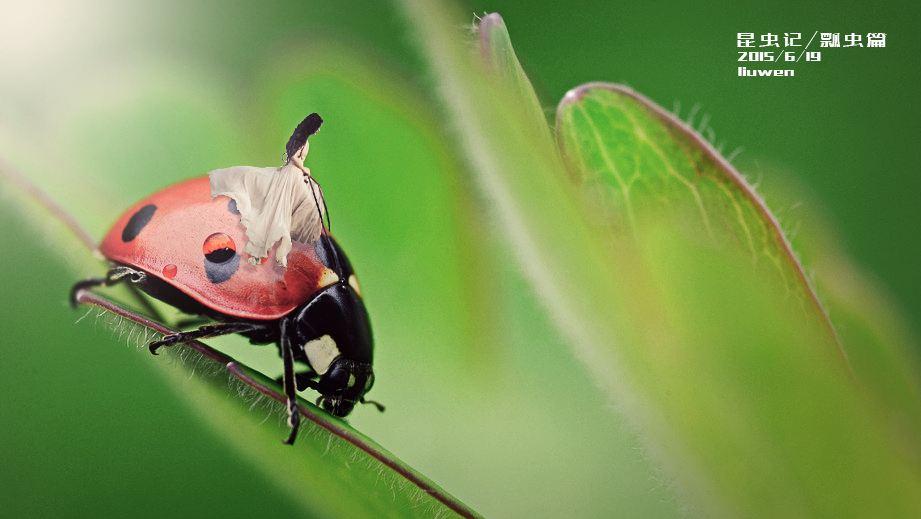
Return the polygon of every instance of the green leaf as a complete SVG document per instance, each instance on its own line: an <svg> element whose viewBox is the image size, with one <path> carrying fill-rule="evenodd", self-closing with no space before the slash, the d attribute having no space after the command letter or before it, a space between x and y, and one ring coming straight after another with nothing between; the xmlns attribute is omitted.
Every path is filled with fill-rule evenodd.
<svg viewBox="0 0 921 519"><path fill-rule="evenodd" d="M428 60L469 161L535 291L598 384L631 422L650 453L670 477L684 505L705 515L914 515L921 509L919 470L878 420L879 414L847 370L830 325L773 217L739 178L723 178L729 169L699 138L672 125L661 110L635 96L624 96L619 106L629 117L600 105L601 117L615 119L597 130L582 122L572 135L562 135L570 161L575 152L585 155L576 172L594 183L588 195L572 188L525 79L496 15L483 19L479 57L452 36L450 15L429 2L406 0L404 6ZM624 197L621 190L636 175L643 177L642 198ZM568 106L586 100L587 91L563 101L563 132L571 131L565 118ZM621 184L612 171L625 174ZM606 168L612 173L597 181Z"/></svg>
<svg viewBox="0 0 921 519"><path fill-rule="evenodd" d="M180 357L180 362L167 364L168 373L179 391L197 405L215 427L224 432L235 431L228 437L256 463L270 463L279 485L301 498L305 511L332 516L400 517L454 513L466 517L477 516L473 511L352 427L302 399L297 402L305 424L294 449L278 444L277 438L284 438L286 426L277 420L267 420L251 411L255 408L270 407L278 417L284 411L285 397L274 384L265 377L201 342L196 341L169 352ZM94 306L156 333L142 335L146 339L175 331L93 293L82 292L77 295L80 303ZM231 376L231 387L239 398L236 402L227 398L227 375ZM124 328L125 320L110 323L115 329ZM249 406L241 406L239 399L246 401Z"/></svg>
<svg viewBox="0 0 921 519"><path fill-rule="evenodd" d="M918 440L921 422L921 363L918 358L919 340L902 311L876 279L859 266L844 252L840 235L817 203L796 181L777 171L784 183L773 182L767 185L766 199L810 208L806 213L798 212L795 222L799 231L793 245L811 269L817 291L827 306L856 376L871 397L879 400L880 420L892 429L894 440L903 445L917 463L921 460L921 444Z"/></svg>
<svg viewBox="0 0 921 519"><path fill-rule="evenodd" d="M689 127L645 97L623 86L603 83L591 83L569 91L558 106L556 124L561 148L587 196L604 214L618 237L625 238L635 223L638 212L678 211L693 218L694 224L719 241L735 245L746 251L754 267L773 271L808 311L827 328L833 347L846 363L846 357L838 347L834 329L778 222L766 205L739 173L704 139Z"/></svg>
<svg viewBox="0 0 921 519"><path fill-rule="evenodd" d="M592 317L597 315L596 301L603 301L610 291L611 271L604 248L584 220L572 187L566 180L556 146L543 117L537 115L533 107L533 97L521 99L521 76L516 72L495 74L496 68L486 64L469 53L465 44L452 37L450 16L433 3L407 0L404 5L421 46L427 53L443 99L455 126L457 138L490 205L490 210L504 231L505 237L529 280L561 330L586 356L603 352L597 346L610 343L614 338L594 324ZM607 371L608 362L593 362L599 382L607 386L618 379ZM579 262L571 261L574 254L579 254ZM503 26L497 22L492 28L498 30ZM517 78L511 84L502 78ZM518 63L510 57L506 63ZM496 41L494 36L485 41Z"/></svg>
<svg viewBox="0 0 921 519"><path fill-rule="evenodd" d="M897 443L915 465L921 465L921 365L918 358L919 342L904 317L902 311L876 282L835 246L831 245L820 252L813 264L815 282L818 290L829 309L856 376L872 398L876 399L880 423L890 428L893 442Z"/></svg>
<svg viewBox="0 0 921 519"><path fill-rule="evenodd" d="M526 73L518 60L511 42L510 36L502 18L498 13L490 13L481 18L477 26L477 34L479 38L479 50L484 63L489 73L497 76L511 88L510 93L515 96L516 102L521 104L524 111L523 115L536 124L541 120L545 120L543 108ZM538 125L537 129L543 129L544 125ZM542 137L546 137L545 132L541 131Z"/></svg>
<svg viewBox="0 0 921 519"><path fill-rule="evenodd" d="M612 308L624 318L622 360L644 405L638 412L647 438L653 441L660 460L675 476L686 502L704 514L753 515L915 515L921 508L917 493L921 480L913 448L883 420L888 412L828 358L824 327L804 314L800 305L790 304L789 294L773 275L750 267L745 253L710 244L705 234L696 233L677 217L654 225L643 217L638 228L643 237L620 253L624 286Z"/></svg>
<svg viewBox="0 0 921 519"><path fill-rule="evenodd" d="M616 85L594 83L571 90L559 105L556 132L587 194L615 222L614 231L619 236L617 226L630 222L632 211L668 210L693 204L700 211L683 211L721 241L741 247L752 259L752 264L780 276L786 288L838 338L836 330L842 330L841 351L847 355L849 368L870 397L878 399L878 423L890 428L891 440L916 466L920 460L917 441L921 415L918 363L897 312L838 248L829 225L811 227L812 247L820 250L814 262L816 280L832 310L834 328L775 218L738 172L692 129L635 91Z"/></svg>

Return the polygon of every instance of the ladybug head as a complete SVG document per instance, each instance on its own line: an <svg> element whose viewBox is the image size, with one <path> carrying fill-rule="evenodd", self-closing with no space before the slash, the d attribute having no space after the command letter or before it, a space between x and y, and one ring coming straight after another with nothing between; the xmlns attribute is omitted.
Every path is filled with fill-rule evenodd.
<svg viewBox="0 0 921 519"><path fill-rule="evenodd" d="M369 363L356 361L339 356L331 365L329 369L319 380L318 389L321 394L320 402L323 409L336 416L343 417L348 415L353 409L356 403L374 403L364 399L364 395L370 390L374 382L373 369ZM379 410L383 410L383 407L375 403Z"/></svg>

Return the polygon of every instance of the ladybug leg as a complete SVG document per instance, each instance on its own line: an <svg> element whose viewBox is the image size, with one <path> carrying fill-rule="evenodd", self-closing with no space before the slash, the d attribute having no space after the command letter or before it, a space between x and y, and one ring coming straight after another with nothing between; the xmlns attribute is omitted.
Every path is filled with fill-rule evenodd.
<svg viewBox="0 0 921 519"><path fill-rule="evenodd" d="M220 336L235 333L244 333L261 330L265 327L259 324L240 322L231 322L212 325L206 325L201 327L196 330L187 332L180 332L166 335L160 340L151 342L148 347L152 354L157 355L157 351L160 347L189 342L194 340Z"/></svg>
<svg viewBox="0 0 921 519"><path fill-rule="evenodd" d="M386 411L386 406L385 406L379 402L372 400L368 400L363 397L361 397L359 401L362 404L366 404L373 405L378 411L382 413Z"/></svg>
<svg viewBox="0 0 921 519"><path fill-rule="evenodd" d="M71 289L69 297L70 304L72 308L76 308L78 305L77 295L82 291L99 286L105 285L107 281L107 278L89 278L75 283Z"/></svg>
<svg viewBox="0 0 921 519"><path fill-rule="evenodd" d="M287 332L287 321L282 319L280 337L283 356L284 370L283 380L284 392L286 396L286 407L290 432L284 443L289 445L293 445L299 429L300 422L300 418L296 400L295 374L294 369L294 353L292 344Z"/></svg>
<svg viewBox="0 0 921 519"><path fill-rule="evenodd" d="M143 282L146 278L147 274L142 271L133 269L126 266L118 266L109 270L106 277L106 285L108 286L127 280L133 283L138 283Z"/></svg>
<svg viewBox="0 0 921 519"><path fill-rule="evenodd" d="M76 283L72 288L70 294L70 302L73 308L78 305L77 297L80 291L99 286L112 286L126 280L136 283L143 282L146 278L146 273L123 266L120 266L110 269L104 278L91 278Z"/></svg>

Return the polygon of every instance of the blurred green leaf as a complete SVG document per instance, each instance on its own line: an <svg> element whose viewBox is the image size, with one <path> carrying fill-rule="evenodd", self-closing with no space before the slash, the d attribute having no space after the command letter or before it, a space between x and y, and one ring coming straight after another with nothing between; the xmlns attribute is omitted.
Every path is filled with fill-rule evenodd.
<svg viewBox="0 0 921 519"><path fill-rule="evenodd" d="M558 107L556 123L558 140L570 167L587 196L601 211L619 239L629 238L638 212L664 212L676 210L693 217L694 227L698 227L720 242L739 246L750 255L752 267L772 270L804 308L827 327L830 344L846 363L846 358L837 346L834 330L805 273L777 221L765 204L744 179L709 143L690 128L643 96L623 86L601 83L591 83L569 91Z"/></svg>
<svg viewBox="0 0 921 519"><path fill-rule="evenodd" d="M813 264L816 286L828 308L849 358L856 377L869 395L877 400L875 408L880 422L890 428L892 440L917 467L921 465L921 368L918 357L918 341L900 310L874 280L835 247L825 249Z"/></svg>
<svg viewBox="0 0 921 519"><path fill-rule="evenodd" d="M828 219L822 207L795 179L780 172L781 182L772 182L766 186L765 198L789 204L795 199L798 207L809 207L808 212L797 211L794 221L785 223L798 229L793 244L811 270L818 293L828 309L857 379L869 396L878 400L879 420L890 427L894 441L904 448L916 464L921 464L921 366L918 356L919 341L902 311L876 279L857 264L843 249L841 236Z"/></svg>
<svg viewBox="0 0 921 519"><path fill-rule="evenodd" d="M479 40L479 49L483 62L490 74L498 76L511 87L511 91L515 96L517 101L525 112L523 115L536 125L538 121L545 119L543 108L525 71L519 62L512 45L510 36L502 18L498 13L490 13L482 17L477 25L476 30ZM543 134L543 126L538 126L539 131Z"/></svg>
<svg viewBox="0 0 921 519"><path fill-rule="evenodd" d="M427 53L445 104L453 120L458 142L462 147L489 204L489 208L505 232L505 237L529 280L564 334L578 347L591 346L581 352L588 356L602 352L596 346L610 343L614 339L592 322L598 311L597 301L604 301L612 289L610 283L613 276L605 248L585 221L574 190L563 174L562 164L545 120L533 108L533 93L530 99L521 97L521 82L510 83L500 78L523 76L496 70L471 54L464 43L452 37L450 17L435 3L407 0L404 5L421 46ZM592 362L600 382L607 386L617 379L606 371L607 362ZM572 261L576 254L580 261Z"/></svg>
<svg viewBox="0 0 921 519"><path fill-rule="evenodd" d="M676 474L686 502L704 514L806 516L847 515L913 516L921 510L919 469L908 445L898 440L882 419L887 413L828 357L825 327L803 313L800 304L790 304L789 292L770 274L750 267L747 254L714 244L698 229L685 225L693 213L654 223L644 216L638 220L642 239L627 242L618 254L624 283L613 310L624 317L622 359L644 404L639 413L663 465Z"/></svg>
<svg viewBox="0 0 921 519"><path fill-rule="evenodd" d="M599 177L608 168L605 191L588 199L573 191L540 115L497 15L489 15L480 24L481 57L487 57L485 66L451 35L451 16L431 3L409 0L403 4L429 61L468 158L537 293L594 377L632 421L651 454L671 476L685 505L704 514L831 515L918 514L919 468L904 456L904 446L893 445L871 402L857 389L836 348L835 334L773 217L739 177L725 179L725 166L700 139L688 132L675 135L661 120L665 112L633 96L619 107L631 116L598 130L582 124L565 142L602 144L587 148L591 164L579 163L581 176ZM635 174L644 179L645 196L636 203L619 192ZM694 178L710 176L705 196L690 180L674 178L690 168ZM634 139L612 151L607 144L633 131ZM586 92L577 92L563 106L584 100ZM726 237L733 237L742 247L725 246ZM627 164L623 185L614 177ZM600 117L610 117L607 106L600 106Z"/></svg>

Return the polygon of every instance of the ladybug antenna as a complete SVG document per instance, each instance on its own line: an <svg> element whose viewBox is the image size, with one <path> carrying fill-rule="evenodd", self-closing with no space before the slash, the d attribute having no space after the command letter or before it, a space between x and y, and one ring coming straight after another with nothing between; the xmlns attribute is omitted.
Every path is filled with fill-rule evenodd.
<svg viewBox="0 0 921 519"><path fill-rule="evenodd" d="M300 122L292 134L286 146L286 155L288 160L295 155L299 149L303 147L309 137L318 131L323 122L322 118L316 113L311 113Z"/></svg>
<svg viewBox="0 0 921 519"><path fill-rule="evenodd" d="M368 400L363 397L359 400L361 404L369 404L374 406L378 411L382 413L385 411L386 407L382 404L376 401L372 400Z"/></svg>

